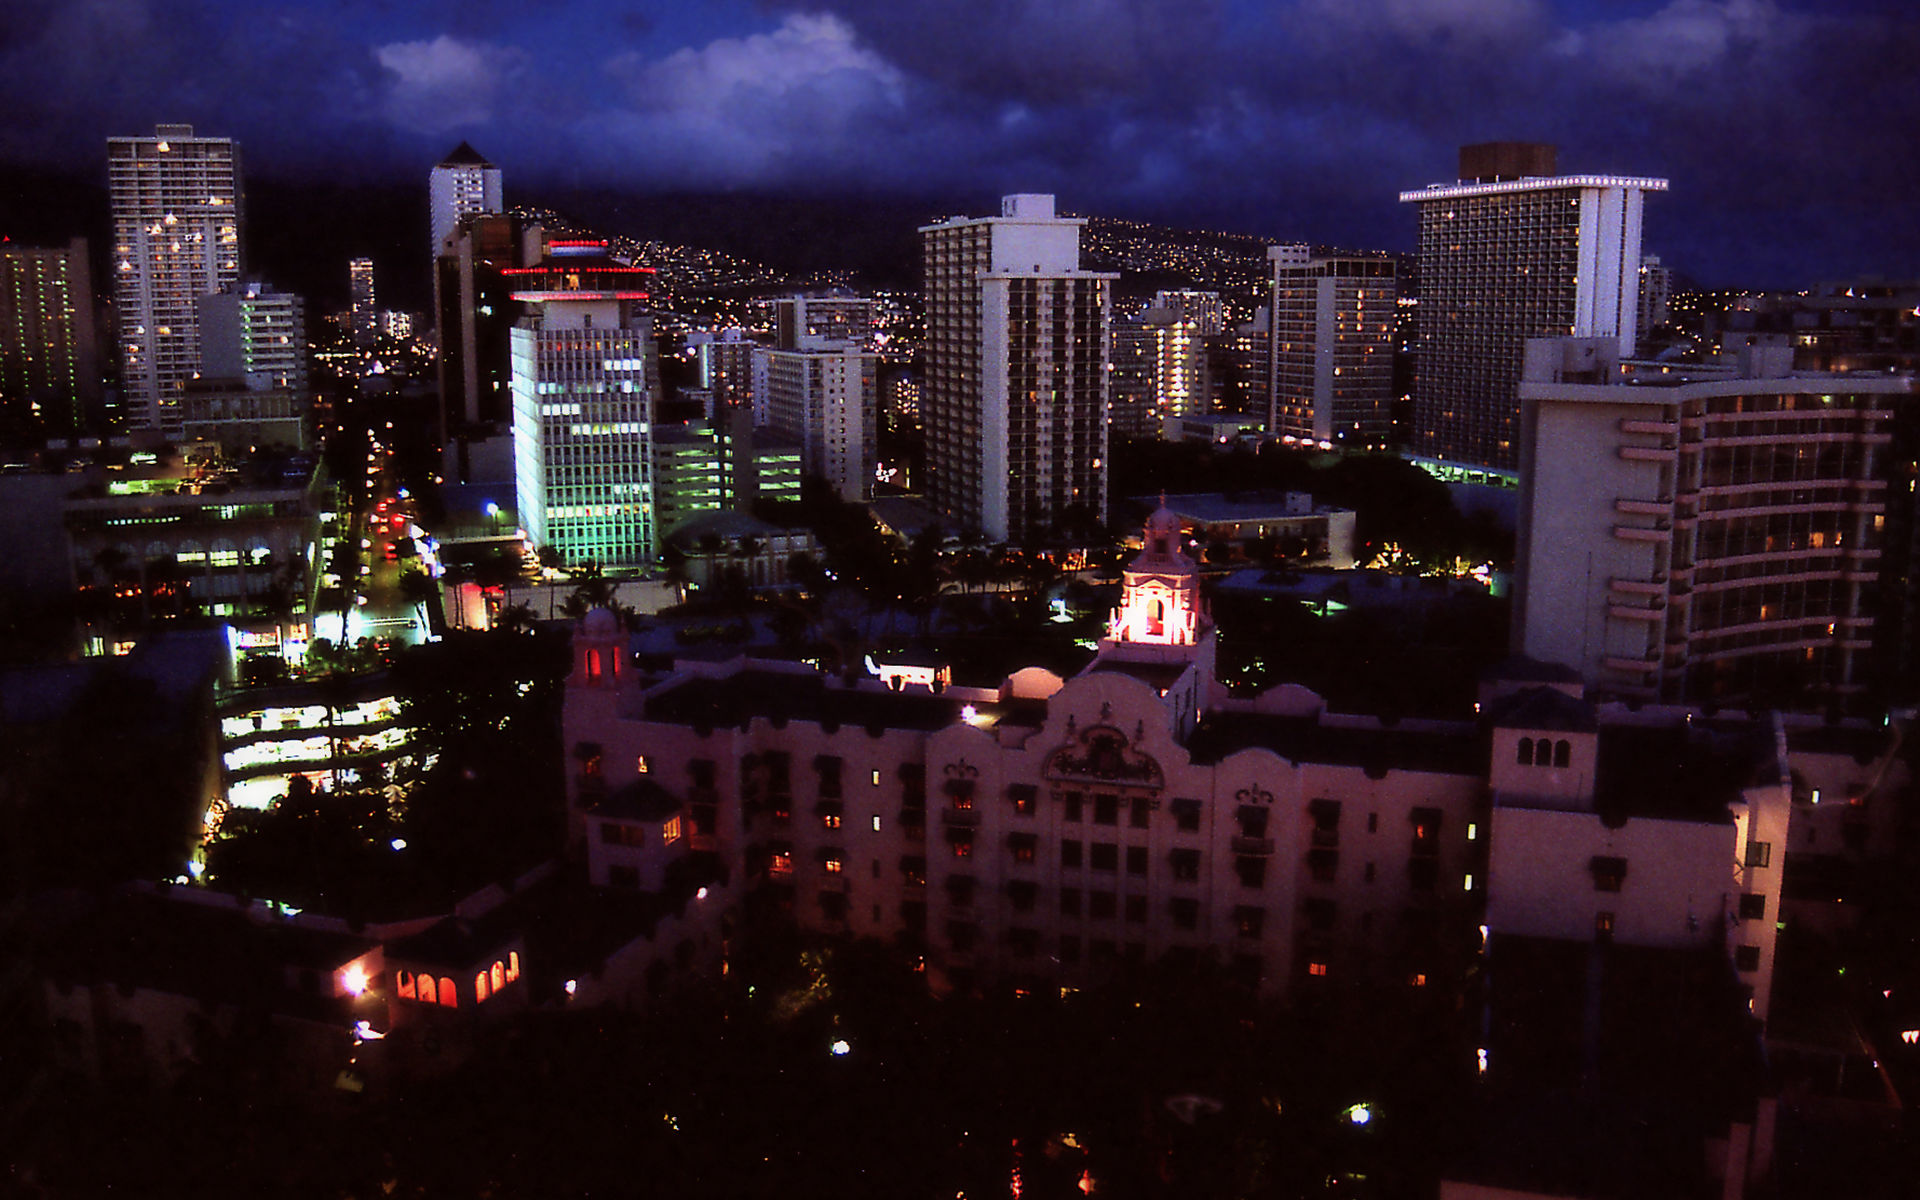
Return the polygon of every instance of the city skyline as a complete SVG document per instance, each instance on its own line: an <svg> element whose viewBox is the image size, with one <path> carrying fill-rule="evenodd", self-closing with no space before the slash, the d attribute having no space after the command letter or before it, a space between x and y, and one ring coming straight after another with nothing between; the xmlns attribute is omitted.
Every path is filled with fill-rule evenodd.
<svg viewBox="0 0 1920 1200"><path fill-rule="evenodd" d="M1415 232L1395 194L1449 178L1455 146L1507 137L1559 143L1565 169L1671 177L1674 191L1648 218L1647 248L1705 286L1801 287L1849 274L1920 275L1920 235L1901 216L1917 170L1898 133L1920 116L1910 65L1920 23L1871 1L1825 6L1701 0L1619 6L1496 0L1185 6L1085 2L1067 12L1009 11L963 22L930 6L830 3L809 11L729 2L672 12L575 2L524 15L500 5L254 4L199 0L160 15L143 4L81 4L17 15L1 55L0 90L17 119L0 133L0 161L17 170L91 170L103 139L177 120L240 141L260 178L382 184L411 179L465 138L507 170L518 198L571 189L913 198L964 213L1008 192L1055 191L1064 209L1328 244L1411 250ZM0 202L0 220L36 201L17 192Z"/></svg>

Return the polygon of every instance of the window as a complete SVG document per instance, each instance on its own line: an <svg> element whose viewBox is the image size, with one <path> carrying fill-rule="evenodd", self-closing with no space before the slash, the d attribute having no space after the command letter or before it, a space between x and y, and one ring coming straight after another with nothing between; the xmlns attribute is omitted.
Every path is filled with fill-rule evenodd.
<svg viewBox="0 0 1920 1200"><path fill-rule="evenodd" d="M1016 912L1025 913L1035 910L1039 887L1033 881L1009 881L1006 886L1011 908Z"/></svg>
<svg viewBox="0 0 1920 1200"><path fill-rule="evenodd" d="M1008 787L1008 794L1015 813L1022 816L1033 816L1037 811L1037 789L1034 785L1016 784Z"/></svg>
<svg viewBox="0 0 1920 1200"><path fill-rule="evenodd" d="M1060 959L1063 964L1077 964L1081 958L1081 938L1076 935L1063 935L1060 940L1059 953Z"/></svg>
<svg viewBox="0 0 1920 1200"><path fill-rule="evenodd" d="M1409 886L1415 891L1430 892L1437 890L1438 870L1438 860L1430 858L1417 858L1409 860L1408 867Z"/></svg>
<svg viewBox="0 0 1920 1200"><path fill-rule="evenodd" d="M1312 977L1325 977L1328 973L1328 964L1323 960L1309 960L1307 968L1308 975Z"/></svg>
<svg viewBox="0 0 1920 1200"><path fill-rule="evenodd" d="M870 785L877 788L881 783L881 772L877 769L873 769L870 773Z"/></svg>
<svg viewBox="0 0 1920 1200"><path fill-rule="evenodd" d="M1600 942L1611 942L1613 937L1615 924L1615 914L1610 911L1596 912L1595 923L1595 939Z"/></svg>
<svg viewBox="0 0 1920 1200"><path fill-rule="evenodd" d="M1367 832L1370 834L1376 833L1378 828L1378 812L1369 812L1367 820Z"/></svg>
<svg viewBox="0 0 1920 1200"><path fill-rule="evenodd" d="M1039 933L1035 929L1014 927L1007 930L1007 938L1015 957L1032 957L1038 949Z"/></svg>
<svg viewBox="0 0 1920 1200"><path fill-rule="evenodd" d="M1313 828L1311 838L1313 846L1331 849L1338 846L1338 830L1341 808L1340 801L1325 798L1312 800L1308 806Z"/></svg>
<svg viewBox="0 0 1920 1200"><path fill-rule="evenodd" d="M1131 804L1130 821L1130 826L1136 828L1148 828L1150 819L1151 803L1147 798L1134 798Z"/></svg>
<svg viewBox="0 0 1920 1200"><path fill-rule="evenodd" d="M1199 850L1189 849L1177 849L1170 852L1169 859L1173 879L1180 882L1195 882L1199 880L1201 856Z"/></svg>
<svg viewBox="0 0 1920 1200"><path fill-rule="evenodd" d="M1236 817L1240 830L1240 835L1249 838L1265 838L1267 834L1270 812L1267 808L1249 805L1242 805L1236 811Z"/></svg>
<svg viewBox="0 0 1920 1200"><path fill-rule="evenodd" d="M651 763L650 756L643 754L637 756L636 761L636 773L643 776L650 774L651 768Z"/></svg>
<svg viewBox="0 0 1920 1200"><path fill-rule="evenodd" d="M1075 791L1064 792L1064 820L1077 823L1083 821L1083 798L1082 793Z"/></svg>
<svg viewBox="0 0 1920 1200"><path fill-rule="evenodd" d="M973 830L965 828L952 828L947 831L948 838L953 858L967 858L971 856L973 845Z"/></svg>
<svg viewBox="0 0 1920 1200"><path fill-rule="evenodd" d="M1263 961L1258 955L1235 954L1230 961L1230 969L1235 982L1244 988L1251 990L1258 989L1263 973Z"/></svg>
<svg viewBox="0 0 1920 1200"><path fill-rule="evenodd" d="M1375 882L1376 876L1376 868L1374 862L1367 862L1364 866L1363 878L1365 882L1370 883Z"/></svg>
<svg viewBox="0 0 1920 1200"><path fill-rule="evenodd" d="M768 875L774 878L790 876L793 870L792 853L790 847L776 846L769 850Z"/></svg>
<svg viewBox="0 0 1920 1200"><path fill-rule="evenodd" d="M972 810L974 793L974 780L950 779L946 781L945 789L950 801L951 808L956 811Z"/></svg>
<svg viewBox="0 0 1920 1200"><path fill-rule="evenodd" d="M1735 967L1741 971L1757 971L1760 966L1760 947L1753 945L1741 945L1736 947L1735 954Z"/></svg>
<svg viewBox="0 0 1920 1200"><path fill-rule="evenodd" d="M1090 917L1097 919L1113 919L1117 910L1117 896L1114 892L1094 890L1088 893Z"/></svg>
<svg viewBox="0 0 1920 1200"><path fill-rule="evenodd" d="M1082 843L1077 840L1062 840L1061 845L1061 866L1068 868L1078 868L1082 866Z"/></svg>
<svg viewBox="0 0 1920 1200"><path fill-rule="evenodd" d="M924 887L926 882L926 858L918 855L903 855L900 865L905 883L910 886Z"/></svg>
<svg viewBox="0 0 1920 1200"><path fill-rule="evenodd" d="M1266 858L1261 856L1242 856L1236 856L1235 869L1241 886L1247 888L1260 888L1264 886Z"/></svg>
<svg viewBox="0 0 1920 1200"><path fill-rule="evenodd" d="M844 809L842 803L836 800L823 800L816 805L816 812L821 819L823 828L830 830L842 828Z"/></svg>
<svg viewBox="0 0 1920 1200"><path fill-rule="evenodd" d="M841 874L844 869L844 862L840 851L836 850L823 851L822 866L827 874Z"/></svg>
<svg viewBox="0 0 1920 1200"><path fill-rule="evenodd" d="M1177 897L1170 901L1169 910L1174 925L1179 929L1191 931L1197 929L1199 908L1198 900L1186 897Z"/></svg>
<svg viewBox="0 0 1920 1200"><path fill-rule="evenodd" d="M977 943L979 930L977 925L971 922L961 921L950 921L947 926L948 941L953 950L964 953L972 950Z"/></svg>
<svg viewBox="0 0 1920 1200"><path fill-rule="evenodd" d="M969 908L973 906L977 884L973 876L956 874L948 877L945 884L951 906L958 908Z"/></svg>
<svg viewBox="0 0 1920 1200"><path fill-rule="evenodd" d="M1148 873L1148 849L1144 846L1128 846L1126 852L1126 870L1128 875L1145 877Z"/></svg>
<svg viewBox="0 0 1920 1200"><path fill-rule="evenodd" d="M1627 863L1624 858L1612 856L1595 856L1589 861L1595 891L1617 893L1621 891L1627 871Z"/></svg>
<svg viewBox="0 0 1920 1200"><path fill-rule="evenodd" d="M1080 916L1082 909L1082 892L1079 888L1063 887L1060 891L1060 902L1059 907L1062 915L1073 916Z"/></svg>
<svg viewBox="0 0 1920 1200"><path fill-rule="evenodd" d="M1110 939L1095 938L1090 941L1089 946L1090 958L1095 965L1110 965L1118 959L1118 945Z"/></svg>
<svg viewBox="0 0 1920 1200"><path fill-rule="evenodd" d="M1315 898L1304 901L1303 910L1307 925L1310 930L1323 933L1333 931L1337 917L1337 906L1333 900L1322 898Z"/></svg>
<svg viewBox="0 0 1920 1200"><path fill-rule="evenodd" d="M1416 856L1429 857L1439 854L1439 834L1442 816L1441 810L1434 807L1415 807L1409 815L1413 827L1411 853Z"/></svg>
<svg viewBox="0 0 1920 1200"><path fill-rule="evenodd" d="M1766 918L1767 904L1767 895L1758 893L1747 893L1740 896L1738 911L1740 918L1744 920L1762 920Z"/></svg>
<svg viewBox="0 0 1920 1200"><path fill-rule="evenodd" d="M1090 865L1093 870L1112 872L1117 871L1119 863L1118 845L1113 843L1096 843L1091 845Z"/></svg>
<svg viewBox="0 0 1920 1200"><path fill-rule="evenodd" d="M1243 906L1234 907L1233 916L1236 936L1255 940L1263 935L1265 910L1257 906Z"/></svg>
<svg viewBox="0 0 1920 1200"><path fill-rule="evenodd" d="M1094 820L1096 824L1112 826L1118 824L1118 796L1097 793L1094 798Z"/></svg>
<svg viewBox="0 0 1920 1200"><path fill-rule="evenodd" d="M1766 868L1770 866L1771 844L1766 842L1750 841L1748 847L1746 857L1746 866L1756 868Z"/></svg>
<svg viewBox="0 0 1920 1200"><path fill-rule="evenodd" d="M602 822L600 826L602 844L639 848L645 846L644 831L643 827L619 824L612 822Z"/></svg>
<svg viewBox="0 0 1920 1200"><path fill-rule="evenodd" d="M1035 861L1038 841L1036 834L1015 833L1008 836L1009 848L1014 862L1022 864L1030 864Z"/></svg>
<svg viewBox="0 0 1920 1200"><path fill-rule="evenodd" d="M1177 829L1182 832L1196 832L1200 829L1201 803L1195 799L1174 799L1170 805Z"/></svg>
<svg viewBox="0 0 1920 1200"><path fill-rule="evenodd" d="M1338 850L1323 848L1315 848L1308 851L1308 864L1310 876L1314 882L1329 883L1336 881L1339 856Z"/></svg>
<svg viewBox="0 0 1920 1200"><path fill-rule="evenodd" d="M1517 748L1516 761L1518 765L1533 765L1534 743L1532 738L1522 737L1518 742Z"/></svg>
<svg viewBox="0 0 1920 1200"><path fill-rule="evenodd" d="M1565 739L1555 742L1553 752L1553 767L1558 768L1564 768L1570 765L1570 743Z"/></svg>
<svg viewBox="0 0 1920 1200"><path fill-rule="evenodd" d="M915 808L924 808L926 799L925 776L925 764L915 763L906 763L899 767L898 774L902 784L902 803L904 807Z"/></svg>
<svg viewBox="0 0 1920 1200"><path fill-rule="evenodd" d="M842 795L842 773L843 763L841 757L828 755L818 755L813 762L818 776L818 794L823 798L839 799Z"/></svg>
<svg viewBox="0 0 1920 1200"><path fill-rule="evenodd" d="M1147 918L1147 897L1140 895L1128 895L1125 900L1125 920L1132 923L1144 923Z"/></svg>

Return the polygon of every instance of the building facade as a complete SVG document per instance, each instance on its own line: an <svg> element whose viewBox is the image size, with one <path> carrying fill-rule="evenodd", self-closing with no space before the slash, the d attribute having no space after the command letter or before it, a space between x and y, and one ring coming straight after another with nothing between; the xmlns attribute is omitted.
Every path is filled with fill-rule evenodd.
<svg viewBox="0 0 1920 1200"><path fill-rule="evenodd" d="M536 547L552 546L570 563L593 562L610 569L634 569L648 564L657 552L651 424L659 380L650 320L642 311L652 271L607 258L604 243L552 243L550 256L540 266L507 270L515 288L510 297L530 313L512 328L513 441L519 517Z"/></svg>
<svg viewBox="0 0 1920 1200"><path fill-rule="evenodd" d="M841 500L858 503L871 497L877 456L880 355L849 346L845 348L793 349L756 348L754 360L754 423L803 446L803 470L825 481Z"/></svg>
<svg viewBox="0 0 1920 1200"><path fill-rule="evenodd" d="M109 138L109 193L114 235L112 262L117 321L116 354L121 370L124 406L129 427L177 438L182 434L181 393L186 381L202 368L198 300L239 282L243 270L241 170L238 143L226 138L195 137L192 125L159 125L151 137Z"/></svg>
<svg viewBox="0 0 1920 1200"><path fill-rule="evenodd" d="M50 433L71 434L97 415L102 398L101 366L87 240L75 237L66 247L34 248L8 243L0 246L0 411L39 419Z"/></svg>
<svg viewBox="0 0 1920 1200"><path fill-rule="evenodd" d="M1041 535L1074 505L1106 518L1108 316L1113 275L1082 270L1079 262L1081 219L1057 218L1052 195L1006 196L1000 218L956 218L921 229L927 325L926 368L921 402L928 466L927 495L942 514L999 542Z"/></svg>
<svg viewBox="0 0 1920 1200"><path fill-rule="evenodd" d="M1733 362L1705 366L1618 362L1614 339L1541 339L1529 345L1523 404L1522 494L1517 569L1516 648L1534 657L1571 666L1603 693L1649 699L1823 707L1850 704L1867 688L1876 615L1870 601L1879 580L1888 497L1882 465L1900 398L1913 393L1911 377L1794 373L1790 347L1744 348Z"/></svg>
<svg viewBox="0 0 1920 1200"><path fill-rule="evenodd" d="M245 380L251 387L282 390L303 401L310 397L308 350L304 303L300 296L279 292L258 281L224 286L218 293L200 297L197 302L202 345L199 375L209 378Z"/></svg>
<svg viewBox="0 0 1920 1200"><path fill-rule="evenodd" d="M463 141L429 173L430 257L437 258L443 254L446 240L455 230L463 217L482 214L497 214L504 211L502 171Z"/></svg>
<svg viewBox="0 0 1920 1200"><path fill-rule="evenodd" d="M1267 429L1272 435L1336 447L1371 450L1386 448L1390 442L1393 387L1393 324L1397 309L1396 263L1390 258L1367 256L1314 256L1304 244L1268 247L1273 273L1270 296L1271 336L1267 339L1268 365Z"/></svg>
<svg viewBox="0 0 1920 1200"><path fill-rule="evenodd" d="M349 260L350 326L354 346L363 351L372 351L380 334L380 316L377 306L373 260L364 256Z"/></svg>
<svg viewBox="0 0 1920 1200"><path fill-rule="evenodd" d="M1644 194L1667 189L1665 179L1601 175L1556 175L1553 146L1499 143L1461 149L1460 182L1400 193L1399 200L1419 207L1419 297L1412 452L1420 458L1513 471L1520 459L1517 393L1524 342L1531 337L1573 336L1614 338L1622 358L1635 352Z"/></svg>
<svg viewBox="0 0 1920 1200"><path fill-rule="evenodd" d="M467 215L457 223L435 263L434 296L440 351L436 365L440 400L440 442L446 454L446 479L458 482L508 483L506 479L488 478L480 466L489 456L473 446L506 431L511 426L510 335L521 309L512 299L515 278L507 273L539 264L544 254L543 227L509 215Z"/></svg>

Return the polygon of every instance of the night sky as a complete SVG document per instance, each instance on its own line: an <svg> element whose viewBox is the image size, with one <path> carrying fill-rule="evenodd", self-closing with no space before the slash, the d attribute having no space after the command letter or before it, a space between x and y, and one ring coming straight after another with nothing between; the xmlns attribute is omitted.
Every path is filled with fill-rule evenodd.
<svg viewBox="0 0 1920 1200"><path fill-rule="evenodd" d="M1903 0L1571 2L1567 0L966 0L824 0L801 10L773 2L615 3L610 0L0 0L0 172L104 171L104 138L178 120L242 140L250 179L423 185L430 165L465 138L505 169L509 202L567 190L915 198L937 212L976 212L1005 190L1054 191L1067 209L1348 246L1411 249L1415 217L1395 193L1453 177L1458 143L1509 138L1558 142L1562 169L1669 176L1673 191L1650 200L1646 248L1705 285L1801 286L1849 275L1920 276L1920 16Z"/></svg>

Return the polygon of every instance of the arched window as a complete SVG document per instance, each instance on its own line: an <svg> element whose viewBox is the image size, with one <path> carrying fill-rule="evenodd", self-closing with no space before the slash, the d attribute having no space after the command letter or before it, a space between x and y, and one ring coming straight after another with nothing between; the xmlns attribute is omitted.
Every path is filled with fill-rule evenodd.
<svg viewBox="0 0 1920 1200"><path fill-rule="evenodd" d="M506 971L506 977L509 982L517 981L520 973L520 966L517 951L510 951L507 962Z"/></svg>
<svg viewBox="0 0 1920 1200"><path fill-rule="evenodd" d="M434 977L423 974L418 977L417 991L419 1000L424 1003L432 1004L437 1002L437 994Z"/></svg>
<svg viewBox="0 0 1920 1200"><path fill-rule="evenodd" d="M497 991L504 987L507 981L504 964L497 961L492 965L490 973L492 990Z"/></svg>
<svg viewBox="0 0 1920 1200"><path fill-rule="evenodd" d="M488 973L484 970L475 976L475 982L476 1001L483 1002L490 995Z"/></svg>
<svg viewBox="0 0 1920 1200"><path fill-rule="evenodd" d="M409 972L402 970L396 972L396 993L399 998L412 1000L416 997L415 982L414 976Z"/></svg>
<svg viewBox="0 0 1920 1200"><path fill-rule="evenodd" d="M1516 761L1520 765L1533 765L1533 739L1524 737L1519 740Z"/></svg>
<svg viewBox="0 0 1920 1200"><path fill-rule="evenodd" d="M442 977L439 982L439 1003L447 1007L458 1007L457 991L452 980L447 977Z"/></svg>
<svg viewBox="0 0 1920 1200"><path fill-rule="evenodd" d="M1553 766L1559 768L1567 767L1570 763L1570 744L1568 740L1563 739L1556 742L1553 749Z"/></svg>

